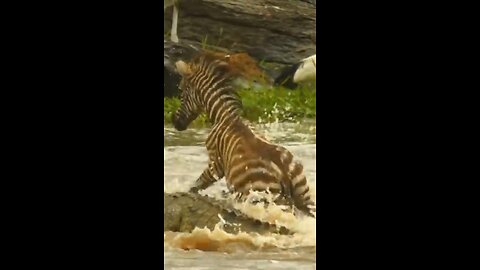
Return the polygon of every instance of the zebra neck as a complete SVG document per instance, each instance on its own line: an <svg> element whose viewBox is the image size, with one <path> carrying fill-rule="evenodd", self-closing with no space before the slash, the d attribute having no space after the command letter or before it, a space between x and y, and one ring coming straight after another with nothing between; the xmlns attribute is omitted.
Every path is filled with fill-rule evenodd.
<svg viewBox="0 0 480 270"><path fill-rule="evenodd" d="M206 100L205 109L210 121L214 124L221 123L230 124L240 119L241 111L241 104L239 100L235 96L224 94L219 96L213 96L209 99Z"/></svg>

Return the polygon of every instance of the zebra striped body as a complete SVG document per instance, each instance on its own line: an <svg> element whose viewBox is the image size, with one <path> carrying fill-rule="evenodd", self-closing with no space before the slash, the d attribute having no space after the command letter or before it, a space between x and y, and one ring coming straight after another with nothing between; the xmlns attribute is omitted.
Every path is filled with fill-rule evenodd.
<svg viewBox="0 0 480 270"><path fill-rule="evenodd" d="M293 155L283 147L272 144L254 133L241 119L242 104L239 98L234 91L231 85L232 76L226 63L208 54L204 54L196 58L188 65L182 61L177 62L177 69L182 76L182 80L180 84L181 92L181 107L174 113L172 121L177 130L184 130L198 115L201 111L205 111L207 115L213 124L212 129L207 138L206 145L209 157L209 164L197 181L192 189L194 191L204 189L225 176L228 190L242 194L248 194L250 190L263 191L269 191L275 194L283 195L280 199L284 199L306 213L310 213L310 208L314 208L314 203L309 194L309 188L300 163L294 160Z"/></svg>

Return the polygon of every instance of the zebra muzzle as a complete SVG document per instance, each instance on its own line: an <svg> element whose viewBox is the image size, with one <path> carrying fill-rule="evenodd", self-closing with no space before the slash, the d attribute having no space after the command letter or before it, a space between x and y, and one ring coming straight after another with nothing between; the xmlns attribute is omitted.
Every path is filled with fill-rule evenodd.
<svg viewBox="0 0 480 270"><path fill-rule="evenodd" d="M182 119L175 114L173 114L172 117L172 122L176 130L181 131L183 131L187 129L187 125L186 121L182 121Z"/></svg>

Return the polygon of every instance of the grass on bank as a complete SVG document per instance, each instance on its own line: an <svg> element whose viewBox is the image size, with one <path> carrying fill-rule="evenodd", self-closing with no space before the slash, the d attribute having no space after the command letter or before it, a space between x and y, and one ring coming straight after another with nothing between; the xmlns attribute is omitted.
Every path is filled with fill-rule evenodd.
<svg viewBox="0 0 480 270"><path fill-rule="evenodd" d="M244 111L243 117L248 120L255 123L288 122L297 122L303 119L316 119L316 92L314 88L310 87L301 87L295 90L290 90L282 88L260 89L243 89L238 91L243 103ZM164 98L164 124L171 125L171 121L172 115L180 105L180 100L177 98ZM203 127L211 125L203 112L197 119L192 122L191 127Z"/></svg>

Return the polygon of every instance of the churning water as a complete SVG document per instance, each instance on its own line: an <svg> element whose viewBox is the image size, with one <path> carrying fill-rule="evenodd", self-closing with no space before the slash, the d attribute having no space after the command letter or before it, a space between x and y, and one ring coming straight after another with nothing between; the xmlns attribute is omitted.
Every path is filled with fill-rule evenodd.
<svg viewBox="0 0 480 270"><path fill-rule="evenodd" d="M315 269L316 263L316 219L309 217L296 217L291 213L283 212L281 206L269 205L266 209L260 205L236 204L237 208L253 217L283 225L296 233L288 236L274 234L268 235L259 235L243 233L236 235L226 233L220 227L212 230L196 228L192 233L182 233L164 232L164 265L166 269L222 269L226 267L230 269ZM204 143L209 129L190 129L180 132L176 131L172 128L164 127L164 150L164 190L168 193L188 190L206 167L208 159ZM288 149L303 163L305 172L313 197L316 198L316 133L315 122L304 122L295 124L280 123L257 125L255 130L262 134L272 142L280 144ZM221 180L201 193L215 197L220 197L222 192L227 190L225 182Z"/></svg>

